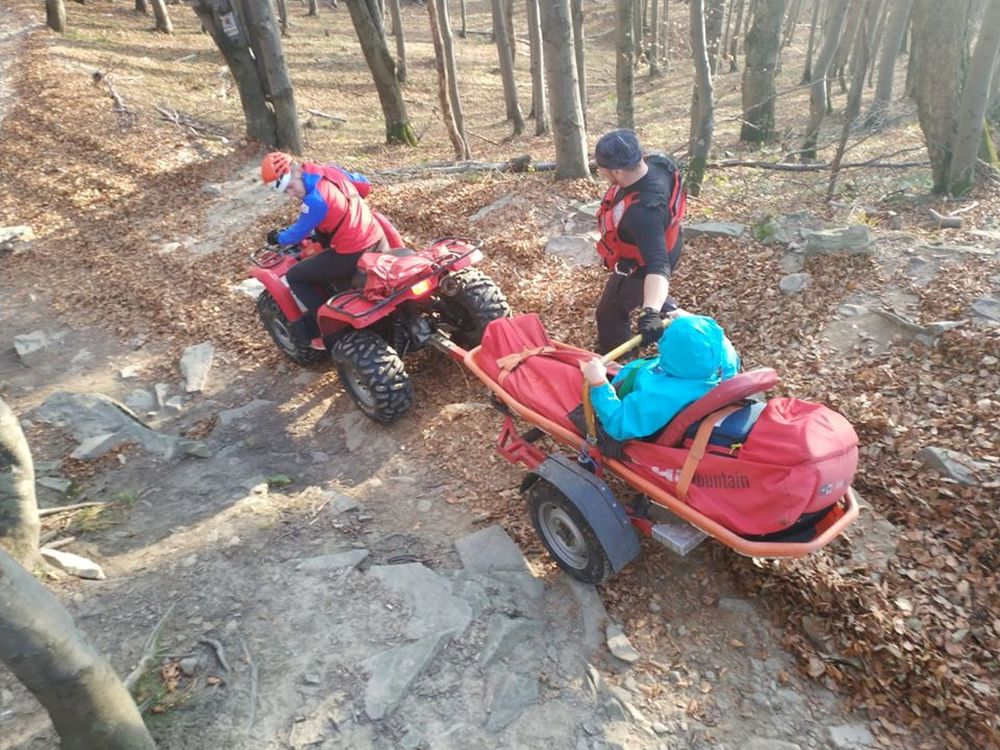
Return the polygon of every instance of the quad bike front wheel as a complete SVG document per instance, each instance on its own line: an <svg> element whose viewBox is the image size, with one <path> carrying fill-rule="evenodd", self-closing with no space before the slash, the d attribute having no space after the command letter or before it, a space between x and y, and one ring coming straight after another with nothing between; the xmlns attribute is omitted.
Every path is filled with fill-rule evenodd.
<svg viewBox="0 0 1000 750"><path fill-rule="evenodd" d="M511 315L511 309L503 294L494 281L477 269L467 268L450 275L451 280L456 284L454 294L444 300L452 323L455 327L452 336L453 341L461 347L468 349L479 345L485 328L490 321Z"/></svg>
<svg viewBox="0 0 1000 750"><path fill-rule="evenodd" d="M412 384L400 358L394 349L381 337L372 331L358 330L348 333L338 340L331 350L331 355L338 368L340 380L351 397L365 415L382 424L388 424L403 415L412 404Z"/></svg>
<svg viewBox="0 0 1000 750"><path fill-rule="evenodd" d="M526 491L533 525L547 550L561 568L576 579L589 584L598 584L610 577L613 571L605 550L592 528L570 499L553 484L544 479L539 479Z"/></svg>
<svg viewBox="0 0 1000 750"><path fill-rule="evenodd" d="M263 325L281 351L290 359L298 364L305 366L316 364L324 360L327 353L299 343L292 333L290 323L274 298L269 292L263 291L257 299L257 311Z"/></svg>

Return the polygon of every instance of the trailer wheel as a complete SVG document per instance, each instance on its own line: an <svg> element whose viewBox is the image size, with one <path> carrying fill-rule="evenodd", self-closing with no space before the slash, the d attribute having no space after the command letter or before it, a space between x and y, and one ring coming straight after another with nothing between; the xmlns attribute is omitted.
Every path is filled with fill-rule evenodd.
<svg viewBox="0 0 1000 750"><path fill-rule="evenodd" d="M561 568L576 579L589 584L598 584L608 579L613 572L606 552L590 525L568 497L552 483L540 478L526 492L533 524L546 549Z"/></svg>

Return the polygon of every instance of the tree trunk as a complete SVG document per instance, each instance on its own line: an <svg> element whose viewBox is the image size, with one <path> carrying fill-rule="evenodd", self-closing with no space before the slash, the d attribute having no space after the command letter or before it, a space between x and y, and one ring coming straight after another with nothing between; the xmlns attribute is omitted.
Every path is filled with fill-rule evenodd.
<svg viewBox="0 0 1000 750"><path fill-rule="evenodd" d="M900 47L905 36L914 0L894 0L888 19L880 53L876 90L867 121L870 126L880 126L884 124L891 101L895 69Z"/></svg>
<svg viewBox="0 0 1000 750"><path fill-rule="evenodd" d="M696 80L694 88L694 105L691 111L693 136L689 151L691 155L685 180L689 194L695 196L700 195L700 189L711 148L714 127L713 112L714 105L712 76L706 39L703 0L690 0L690 22L692 50L696 71Z"/></svg>
<svg viewBox="0 0 1000 750"><path fill-rule="evenodd" d="M618 127L634 129L635 125L634 112L634 41L633 37L634 27L633 21L634 5L633 0L616 0L615 44L616 48L616 110Z"/></svg>
<svg viewBox="0 0 1000 750"><path fill-rule="evenodd" d="M790 8L782 37L781 46L782 48L791 42L794 36L801 10L804 0L794 0L794 5Z"/></svg>
<svg viewBox="0 0 1000 750"><path fill-rule="evenodd" d="M656 77L660 75L659 59L660 53L660 7L659 0L653 0L651 7L651 26L649 72L650 77Z"/></svg>
<svg viewBox="0 0 1000 750"><path fill-rule="evenodd" d="M514 72L514 66L511 51L511 41L508 37L508 28L505 16L503 0L491 0L491 4L493 16L493 26L503 87L506 114L506 118L513 126L513 133L516 137L524 132L524 121L519 102Z"/></svg>
<svg viewBox="0 0 1000 750"><path fill-rule="evenodd" d="M538 0L527 0L527 16L530 50L530 57L532 84L532 114L535 119L535 135L544 135L549 131L547 97L545 82L545 64L543 50Z"/></svg>
<svg viewBox="0 0 1000 750"><path fill-rule="evenodd" d="M397 143L416 146L417 140L408 116L401 89L395 73L395 64L388 50L384 36L379 31L381 23L372 17L370 7L366 0L346 0L353 24L378 94L386 125L386 143Z"/></svg>
<svg viewBox="0 0 1000 750"><path fill-rule="evenodd" d="M703 0L703 4L708 4L704 21L705 33L711 72L714 76L717 72L716 68L724 18L726 0Z"/></svg>
<svg viewBox="0 0 1000 750"><path fill-rule="evenodd" d="M9 555L0 548L0 659L33 694L46 709L59 736L62 750L153 750L155 746L130 695L108 662L93 648L55 597Z"/></svg>
<svg viewBox="0 0 1000 750"><path fill-rule="evenodd" d="M400 85L405 85L406 81L406 58L404 32L402 23L399 0L389 0L389 7L393 26L396 49L396 77ZM434 0L430 0L429 5Z"/></svg>
<svg viewBox="0 0 1000 750"><path fill-rule="evenodd" d="M670 36L669 13L669 0L663 0L662 26L663 28L663 58L665 67L669 70L670 60Z"/></svg>
<svg viewBox="0 0 1000 750"><path fill-rule="evenodd" d="M460 0L461 28L460 35L463 39L467 37L467 13L466 0Z"/></svg>
<svg viewBox="0 0 1000 750"><path fill-rule="evenodd" d="M302 132L295 104L294 93L288 73L273 7L269 0L243 0L244 19L248 30L252 49L258 62L263 69L265 84L275 115L277 138L277 146L300 155L303 149Z"/></svg>
<svg viewBox="0 0 1000 750"><path fill-rule="evenodd" d="M173 34L172 24L164 0L150 0L153 9L155 20L155 31L160 33Z"/></svg>
<svg viewBox="0 0 1000 750"><path fill-rule="evenodd" d="M441 26L445 63L448 73L449 93L453 114L458 131L466 145L466 150L469 151L468 138L464 124L464 113L458 86L457 69L454 51L453 34L448 6L448 0L436 0L438 4L438 20Z"/></svg>
<svg viewBox="0 0 1000 750"><path fill-rule="evenodd" d="M250 50L248 39L239 19L228 0L194 0L192 6L204 28L209 32L220 51L236 81L245 118L248 138L274 147L278 141L276 118L272 109L268 106L265 85Z"/></svg>
<svg viewBox="0 0 1000 750"><path fill-rule="evenodd" d="M514 0L503 0L504 18L506 26L508 45L509 43L512 62L516 63L517 47L517 43L514 25Z"/></svg>
<svg viewBox="0 0 1000 750"><path fill-rule="evenodd" d="M740 29L742 24L746 2L743 0L735 0L737 15L734 31L729 43L730 67L730 72L735 72L739 69L736 62L740 39Z"/></svg>
<svg viewBox="0 0 1000 750"><path fill-rule="evenodd" d="M746 64L742 84L743 120L740 139L749 143L765 143L773 140L775 129L775 73L780 50L782 23L786 0L760 0L749 32L746 38Z"/></svg>
<svg viewBox="0 0 1000 750"><path fill-rule="evenodd" d="M812 79L812 61L814 49L815 36L818 25L820 6L820 0L813 0L813 6L807 48L805 55L805 65L800 84L808 84Z"/></svg>
<svg viewBox="0 0 1000 750"><path fill-rule="evenodd" d="M866 0L852 0L849 5L848 21L836 53L830 78L837 77L841 93L846 93L848 89L846 79L846 71L849 59L856 42L863 18L863 9L866 5ZM828 114L832 113L832 96L828 100Z"/></svg>
<svg viewBox="0 0 1000 750"><path fill-rule="evenodd" d="M275 3L277 10L281 36L288 36L289 24L287 6L287 0L275 0Z"/></svg>
<svg viewBox="0 0 1000 750"><path fill-rule="evenodd" d="M147 0L135 0L134 8L136 12L147 15L149 11L148 6Z"/></svg>
<svg viewBox="0 0 1000 750"><path fill-rule="evenodd" d="M448 81L449 73L445 61L442 32L438 17L438 5L437 0L428 0L427 5L432 39L435 52L435 60L438 76L438 96L447 132L453 145L456 160L466 160L470 157L468 147L457 127L450 99L450 86Z"/></svg>
<svg viewBox="0 0 1000 750"><path fill-rule="evenodd" d="M308 8L307 15L311 17L317 17L319 14L319 4L318 0L308 0L307 5Z"/></svg>
<svg viewBox="0 0 1000 750"><path fill-rule="evenodd" d="M876 54L880 48L884 32L890 9L895 4L894 0L884 0L881 5L878 24L870 47L869 62L869 69L867 75L867 87L873 88L873 80L877 57Z"/></svg>
<svg viewBox="0 0 1000 750"><path fill-rule="evenodd" d="M642 6L643 0L631 0L632 49L633 47L632 59L633 67L638 69L642 55L643 28L642 17Z"/></svg>
<svg viewBox="0 0 1000 750"><path fill-rule="evenodd" d="M980 28L967 78L964 83L958 109L957 127L948 180L949 191L956 195L964 194L973 186L976 170L977 158L983 137L983 128L989 103L991 77L1000 47L1000 0L989 0Z"/></svg>
<svg viewBox="0 0 1000 750"><path fill-rule="evenodd" d="M46 24L50 29L59 33L64 33L66 26L66 13L64 0L45 0L46 14Z"/></svg>
<svg viewBox="0 0 1000 750"><path fill-rule="evenodd" d="M813 67L810 85L810 115L801 156L803 161L815 160L820 128L827 111L827 78L830 67L839 44L846 18L848 0L831 0L831 4L828 28L824 29L825 38L822 47Z"/></svg>
<svg viewBox="0 0 1000 750"><path fill-rule="evenodd" d="M947 191L959 98L960 80L965 53L966 14L950 3L942 3L937 0L915 0L912 13L913 40L912 45L917 51L914 73L914 93L917 103L920 124L930 157L934 192L942 193Z"/></svg>
<svg viewBox="0 0 1000 750"><path fill-rule="evenodd" d="M586 133L577 75L573 20L570 8L570 0L542 0L540 4L543 42L543 54L549 87L556 158L556 179L589 178L589 170Z"/></svg>
<svg viewBox="0 0 1000 750"><path fill-rule="evenodd" d="M572 21L572 40L574 44L575 66L579 92L579 101L583 116L584 127L586 125L588 114L588 98L585 47L585 33L584 18L582 6L582 0L570 0L570 9ZM544 4L544 0L540 1Z"/></svg>
<svg viewBox="0 0 1000 750"><path fill-rule="evenodd" d="M733 16L736 9L735 4L738 0L731 0L728 4L725 27L719 47L719 56L716 65L716 69L720 70L720 64L727 56L730 41L734 36L738 36L738 27L736 34L733 34L732 29ZM735 72L734 60L730 60L729 68L731 72Z"/></svg>
<svg viewBox="0 0 1000 750"><path fill-rule="evenodd" d="M1000 57L998 57L994 67L991 83L990 101L988 107L988 115L990 120L994 122L1000 122Z"/></svg>
<svg viewBox="0 0 1000 750"><path fill-rule="evenodd" d="M35 490L34 468L31 453L17 417L2 399L0 399L0 545L22 565L29 570L33 569L38 560L39 531L40 527Z"/></svg>

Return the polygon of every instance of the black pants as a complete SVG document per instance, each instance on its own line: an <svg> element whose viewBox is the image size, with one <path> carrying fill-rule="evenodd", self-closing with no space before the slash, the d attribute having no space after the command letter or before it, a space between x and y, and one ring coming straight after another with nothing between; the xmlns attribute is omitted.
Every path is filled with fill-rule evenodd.
<svg viewBox="0 0 1000 750"><path fill-rule="evenodd" d="M316 312L330 296L329 289L323 289L321 285L347 280L353 275L359 259L364 252L384 252L389 249L387 240L383 239L380 243L357 253L347 254L340 254L330 250L326 250L293 266L285 276L293 295L307 308L307 318L314 319Z"/></svg>

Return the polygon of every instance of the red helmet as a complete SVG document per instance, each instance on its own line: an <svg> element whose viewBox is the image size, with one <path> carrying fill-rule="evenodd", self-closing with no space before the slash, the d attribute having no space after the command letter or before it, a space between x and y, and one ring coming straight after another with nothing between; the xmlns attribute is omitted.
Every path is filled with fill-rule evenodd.
<svg viewBox="0 0 1000 750"><path fill-rule="evenodd" d="M281 152L272 152L265 155L261 165L261 176L265 185L281 192L285 190L291 179L291 171L292 159L288 154Z"/></svg>

